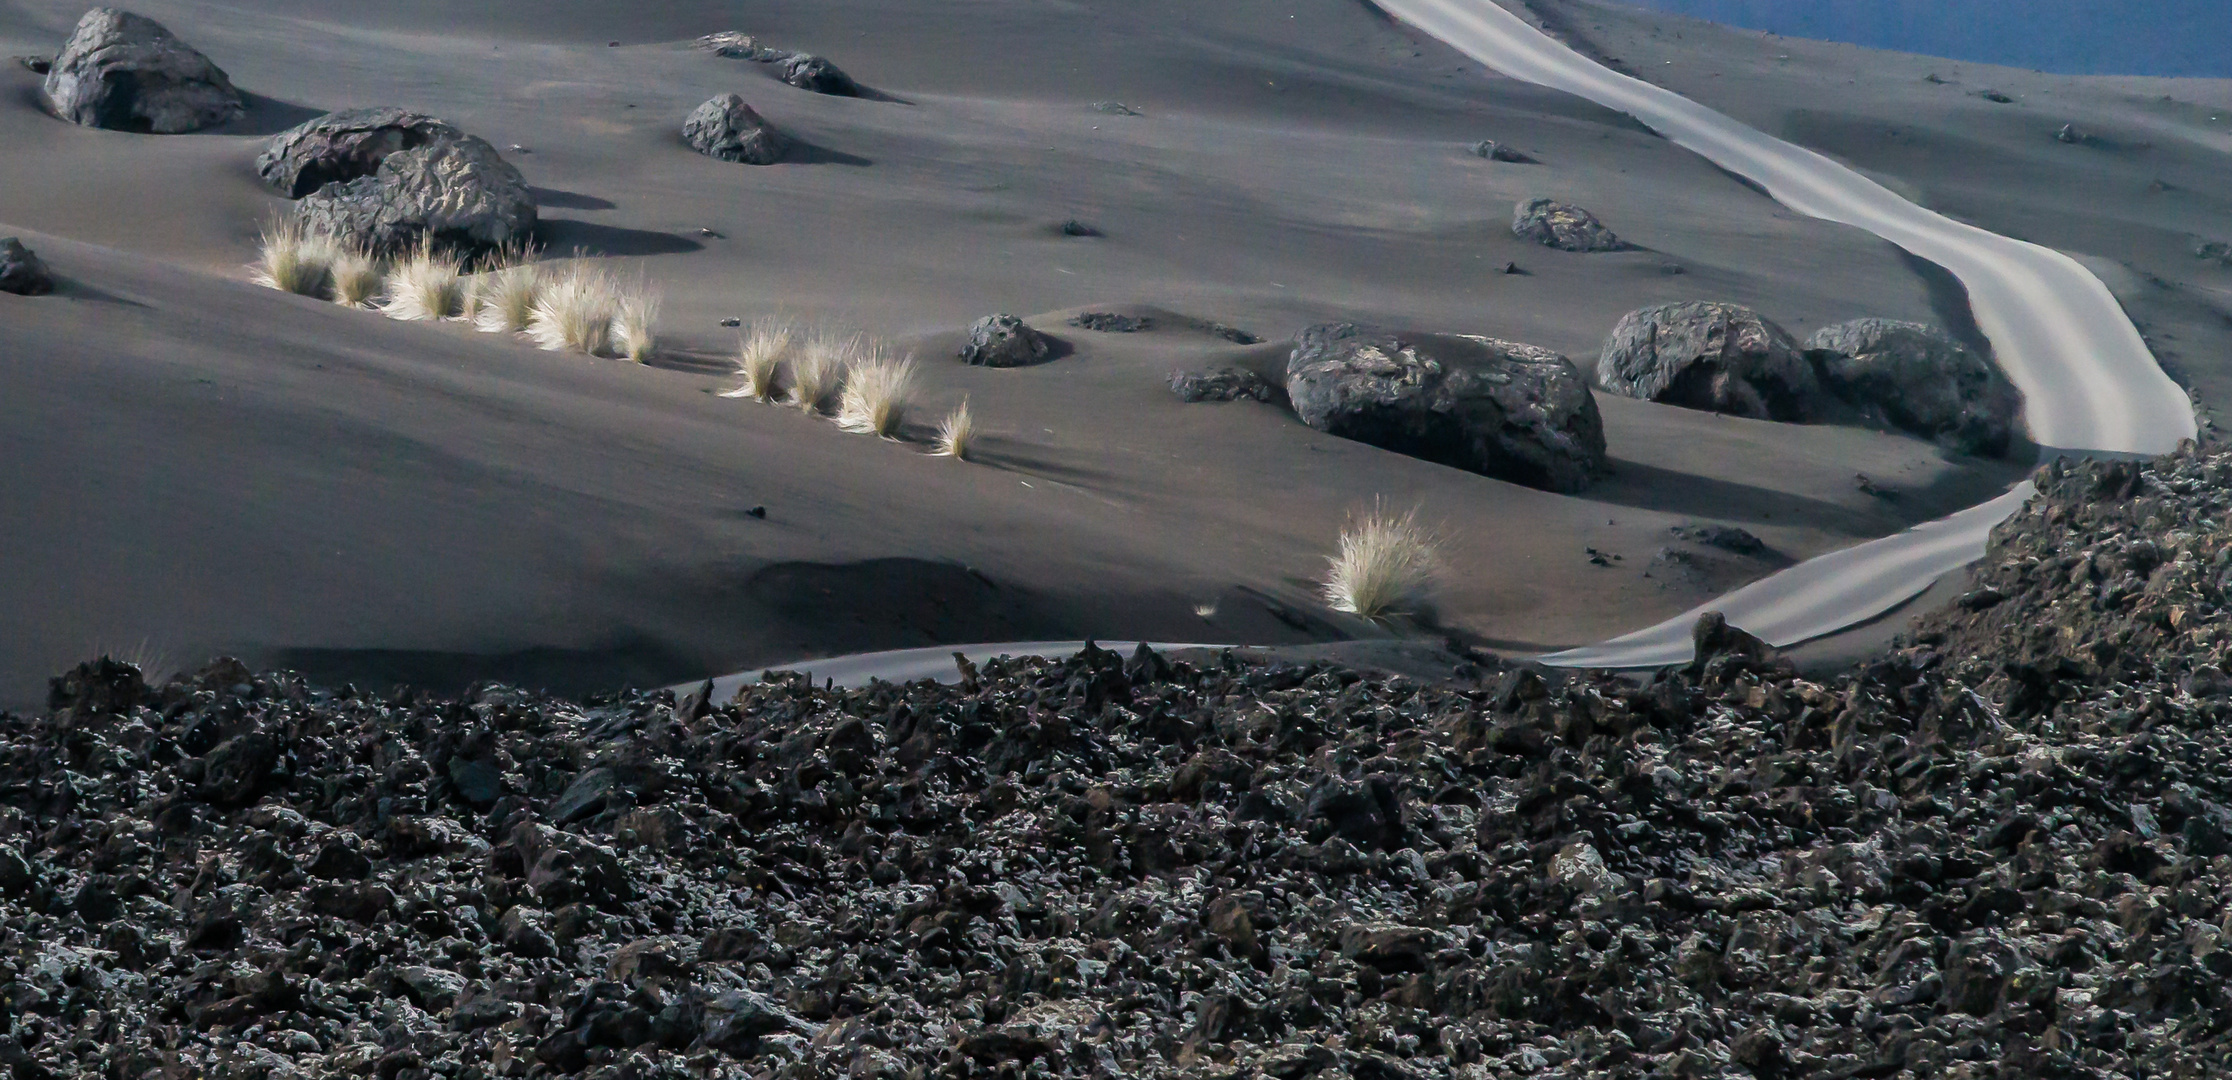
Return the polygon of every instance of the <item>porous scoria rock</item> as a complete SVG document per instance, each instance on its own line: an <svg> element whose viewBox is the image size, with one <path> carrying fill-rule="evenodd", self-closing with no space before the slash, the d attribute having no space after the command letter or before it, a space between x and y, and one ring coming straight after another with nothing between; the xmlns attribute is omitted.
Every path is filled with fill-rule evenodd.
<svg viewBox="0 0 2232 1080"><path fill-rule="evenodd" d="M134 132L167 134L189 132L235 120L245 112L244 101L223 70L153 19L112 8L94 7L83 15L61 52L50 62L41 88L46 105L59 117L84 126Z"/></svg>
<svg viewBox="0 0 2232 1080"><path fill-rule="evenodd" d="M444 120L396 107L389 106L342 110L325 114L272 137L256 159L257 172L267 186L289 199L302 199L328 183L345 182L375 173L389 154L437 142L464 139L466 134Z"/></svg>
<svg viewBox="0 0 2232 1080"><path fill-rule="evenodd" d="M1788 332L1745 306L1716 302L1684 302L1647 307L1627 314L1618 322L1600 354L1596 375L1599 388L1622 396L1761 419L1805 422L1822 412L1823 391L1811 363Z"/></svg>
<svg viewBox="0 0 2232 1080"><path fill-rule="evenodd" d="M1991 363L1939 329L1924 324L1877 318L1867 318L1823 327L1805 344L1827 388L1860 410L1869 422L1938 440L1958 452L1995 456L2005 454L2012 439L2020 398L2012 386Z"/></svg>
<svg viewBox="0 0 2232 1080"><path fill-rule="evenodd" d="M964 681L837 689L781 672L722 703L663 691L567 700L485 685L459 698L327 688L225 662L151 688L130 665L98 660L58 677L45 710L0 716L0 976L14 1076L512 1078L1072 1077L1417 1080L1894 1077L2219 1077L2232 1025L2232 628L2231 456L2182 455L2150 462L2065 464L2039 472L2034 501L1997 530L1973 594L1879 657L1815 680L1720 620L1700 626L1698 663L1640 678L1494 664L1438 684L1210 651L988 661ZM495 802L453 778L496 774Z"/></svg>
<svg viewBox="0 0 2232 1080"><path fill-rule="evenodd" d="M1511 230L1515 236L1557 249L1575 252L1602 252L1628 250L1632 247L1614 234L1612 230L1587 210L1547 198L1536 198L1517 203Z"/></svg>
<svg viewBox="0 0 2232 1080"><path fill-rule="evenodd" d="M682 127L683 140L699 152L724 161L760 165L772 164L782 160L789 148L789 142L736 93L718 95L698 106L686 119Z"/></svg>
<svg viewBox="0 0 2232 1080"><path fill-rule="evenodd" d="M1536 346L1475 336L1418 334L1336 322L1307 328L1298 335L1286 369L1286 390L1298 416L1312 428L1400 453L1547 490L1573 493L1585 489L1606 466L1606 447L1601 418L1585 379L1567 358Z"/></svg>
<svg viewBox="0 0 2232 1080"><path fill-rule="evenodd" d="M969 364L992 367L1027 366L1044 360L1051 354L1051 342L1046 336L1013 315L995 314L982 318L970 326L968 339L959 352L960 358Z"/></svg>
<svg viewBox="0 0 2232 1080"><path fill-rule="evenodd" d="M395 255L428 240L438 246L471 253L519 246L530 240L539 218L532 191L521 174L486 141L467 134L386 153L373 173L343 182L327 183L298 201L294 217L311 231L353 241L380 255Z"/></svg>
<svg viewBox="0 0 2232 1080"><path fill-rule="evenodd" d="M43 295L52 291L54 283L46 264L16 237L0 238L0 292L29 296Z"/></svg>

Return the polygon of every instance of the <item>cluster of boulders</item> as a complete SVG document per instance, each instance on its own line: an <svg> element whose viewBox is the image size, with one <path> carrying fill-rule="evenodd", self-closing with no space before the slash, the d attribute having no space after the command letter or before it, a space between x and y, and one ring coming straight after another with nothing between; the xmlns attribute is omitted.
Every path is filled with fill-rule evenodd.
<svg viewBox="0 0 2232 1080"><path fill-rule="evenodd" d="M755 61L773 66L777 78L792 86L832 96L861 96L864 91L858 83L826 58L813 54L763 46L752 36L734 30L704 36L697 40L697 46L722 57Z"/></svg>
<svg viewBox="0 0 2232 1080"><path fill-rule="evenodd" d="M1599 388L1624 396L1753 418L1794 422L1847 418L1936 440L1961 453L1996 456L2006 453L2015 432L2020 398L1991 363L1941 330L1919 323L1869 318L1824 327L1801 345L1790 333L1751 309L1724 302L1684 302L1647 307L1623 316L1605 344L1595 372Z"/></svg>
<svg viewBox="0 0 2232 1080"><path fill-rule="evenodd" d="M826 690L808 676L775 676L722 703L663 691L571 702L490 686L456 699L316 686L223 663L152 689L132 667L103 660L57 678L47 712L0 719L0 991L10 1026L0 1052L15 1077L764 1078L1172 1077L1470 1080L1510 1077L2203 1077L2221 1074L2232 1026L2232 682L2225 675L2230 457L2065 468L2041 476L2041 499L2000 531L1977 593L1914 641L1849 673L1817 682L1717 617L1700 621L1696 662L1643 681L1503 665L1483 656L1440 685L1213 654L1198 664L1091 649L1067 660L960 664L961 683Z"/></svg>

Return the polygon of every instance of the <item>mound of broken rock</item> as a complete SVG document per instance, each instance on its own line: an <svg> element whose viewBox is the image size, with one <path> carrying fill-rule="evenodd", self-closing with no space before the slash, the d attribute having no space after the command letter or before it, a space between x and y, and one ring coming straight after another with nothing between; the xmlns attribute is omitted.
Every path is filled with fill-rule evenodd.
<svg viewBox="0 0 2232 1080"><path fill-rule="evenodd" d="M782 160L789 151L789 141L745 102L740 95L727 92L701 104L685 119L681 132L685 143L703 154L725 161L758 165L773 164Z"/></svg>
<svg viewBox="0 0 2232 1080"><path fill-rule="evenodd" d="M969 327L967 340L959 352L960 359L972 365L995 367L1025 366L1045 361L1052 354L1052 341L1017 317L1009 314L994 314L978 320Z"/></svg>
<svg viewBox="0 0 2232 1080"><path fill-rule="evenodd" d="M1828 390L1859 409L1869 422L1935 439L1962 453L2003 456L2012 440L2020 397L1992 364L1940 330L1918 323L1869 318L1828 326L1816 332L1805 344Z"/></svg>
<svg viewBox="0 0 2232 1080"><path fill-rule="evenodd" d="M1307 328L1298 335L1286 369L1286 391L1298 416L1311 428L1415 457L1547 490L1572 493L1586 488L1606 467L1606 447L1601 418L1585 379L1566 357L1535 346L1474 336L1420 334L1336 322Z"/></svg>
<svg viewBox="0 0 2232 1080"><path fill-rule="evenodd" d="M478 252L522 246L531 240L539 216L531 189L520 172L485 141L438 119L392 107L344 110L321 116L271 138L258 159L258 171L267 184L297 199L295 219L313 232L352 242L377 254L393 256L425 242L460 251Z"/></svg>
<svg viewBox="0 0 2232 1080"><path fill-rule="evenodd" d="M1811 420L1822 412L1823 390L1811 363L1788 332L1746 307L1719 302L1685 302L1642 308L1621 318L1601 352L1596 373L1598 387L1622 396L1758 419L1797 421Z"/></svg>
<svg viewBox="0 0 2232 1080"><path fill-rule="evenodd" d="M574 702L489 686L457 699L325 689L224 664L152 689L124 664L90 663L57 680L47 712L0 719L0 929L13 1075L132 1077L836 1077L1440 1078L2219 1077L2232 1012L2232 682L2223 673L2228 457L2073 467L2041 476L2039 501L1999 530L1981 582L2003 595L1852 671L1816 682L1724 621L1700 620L1698 662L1642 680L1494 665L1440 685L1217 655L1196 666L1146 652L985 664L964 682L831 690L783 675L721 703L661 691Z"/></svg>
<svg viewBox="0 0 2232 1080"><path fill-rule="evenodd" d="M29 296L45 295L53 290L54 282L45 263L16 237L0 237L0 292Z"/></svg>
<svg viewBox="0 0 2232 1080"><path fill-rule="evenodd" d="M183 133L225 123L243 116L245 103L223 70L153 19L112 8L96 7L86 11L60 53L49 63L41 89L46 104L56 116L84 126L140 133Z"/></svg>
<svg viewBox="0 0 2232 1080"><path fill-rule="evenodd" d="M1602 252L1628 250L1633 246L1623 241L1588 210L1546 198L1536 198L1520 202L1515 209L1512 231L1515 236L1557 249L1575 252Z"/></svg>

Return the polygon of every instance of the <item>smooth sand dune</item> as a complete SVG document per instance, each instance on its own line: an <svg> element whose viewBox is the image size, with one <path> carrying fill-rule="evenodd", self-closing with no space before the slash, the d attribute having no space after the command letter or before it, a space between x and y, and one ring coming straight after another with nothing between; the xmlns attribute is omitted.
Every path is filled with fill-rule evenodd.
<svg viewBox="0 0 2232 1080"><path fill-rule="evenodd" d="M1488 647L1529 651L1586 643L1677 612L1774 567L1929 520L2002 491L2020 471L1874 432L1752 423L1625 401L1603 401L1617 472L1583 498L1550 496L1319 436L1268 405L1180 405L1160 385L1173 366L1279 362L1278 346L1238 347L1182 326L1210 318L1281 339L1314 320L1356 317L1535 341L1588 361L1617 315L1646 303L1713 296L1755 305L1797 331L1864 314L1930 319L1960 306L1880 239L1794 214L1608 109L1503 77L1348 0L1223 5L782 3L617 9L602 4L149 4L144 8L225 66L256 106L234 132L156 138L76 129L38 111L28 70L0 70L0 232L22 232L65 280L57 297L0 305L0 401L10 466L0 484L9 565L0 599L38 617L0 643L0 699L35 700L48 673L94 649L146 649L183 664L220 650L362 681L504 677L564 688L673 681L805 656L972 641L1104 637L1281 642L1383 632L1324 613L1313 590L1344 514L1378 496L1420 505L1454 537L1440 624ZM539 191L553 247L583 250L664 289L667 355L652 369L565 359L456 325L405 325L247 286L254 231L280 203L252 180L259 133L327 108L386 102L439 114L505 148ZM924 427L965 396L987 434L981 467L838 431L794 412L714 397L733 336L718 320L779 312L888 335L923 358ZM674 134L690 106L730 89L820 150L766 169L712 162ZM727 28L822 52L894 101L820 98L686 46L690 36ZM1648 250L1586 257L1522 245L1506 231L1511 202L1540 193L1581 201ZM1073 351L1028 371L971 370L949 359L961 325L998 309L1033 317ZM1776 558L1654 572L1675 524L1736 523L1766 539ZM51 51L80 9L38 1L6 9L0 51ZM1137 335L1097 335L1060 324L1085 309L1166 312L1166 327ZM1481 137L1521 145L1543 165L1490 164L1465 152ZM1857 471L1902 494L1889 502L1855 488ZM1099 226L1100 238L1061 237L1070 217Z"/></svg>

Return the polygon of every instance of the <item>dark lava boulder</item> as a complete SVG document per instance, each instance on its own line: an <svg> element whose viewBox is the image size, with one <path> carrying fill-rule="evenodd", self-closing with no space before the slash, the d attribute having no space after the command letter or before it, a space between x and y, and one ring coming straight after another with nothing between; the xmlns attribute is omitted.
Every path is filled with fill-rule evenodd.
<svg viewBox="0 0 2232 1080"><path fill-rule="evenodd" d="M1992 364L1939 329L1918 323L1869 318L1823 327L1808 340L1806 346L1826 387L1859 409L1872 422L1937 440L1963 453L1999 456L2006 452L2013 433L2020 396Z"/></svg>
<svg viewBox="0 0 2232 1080"><path fill-rule="evenodd" d="M760 165L772 164L784 159L789 142L736 93L718 95L698 106L684 121L681 134L685 142L699 152L724 161Z"/></svg>
<svg viewBox="0 0 2232 1080"><path fill-rule="evenodd" d="M51 276L42 260L15 237L0 238L0 292L29 296L45 294L52 291L53 283Z"/></svg>
<svg viewBox="0 0 2232 1080"><path fill-rule="evenodd" d="M1600 414L1584 378L1567 358L1537 346L1473 336L1416 334L1345 323L1312 326L1299 334L1287 365L1287 392L1300 419L1313 428L1419 458L1547 490L1573 493L1587 487L1606 465L1606 446Z"/></svg>
<svg viewBox="0 0 2232 1080"><path fill-rule="evenodd" d="M360 243L378 254L391 255L410 249L426 237L439 247L478 252L527 243L537 223L537 206L524 177L486 141L467 134L386 153L372 173L342 182L328 182L297 202L296 219L310 230Z"/></svg>
<svg viewBox="0 0 2232 1080"><path fill-rule="evenodd" d="M397 107L390 106L341 110L320 116L273 137L256 159L257 172L265 184L289 199L301 199L329 183L344 182L375 174L384 160L393 153L437 142L464 139L466 134L443 120Z"/></svg>
<svg viewBox="0 0 2232 1080"><path fill-rule="evenodd" d="M86 11L59 55L50 64L42 88L46 105L59 117L84 126L142 133L184 133L228 122L245 112L244 100L221 69L153 19L111 8L97 7Z"/></svg>
<svg viewBox="0 0 2232 1080"><path fill-rule="evenodd" d="M1623 241L1586 209L1545 198L1521 201L1515 209L1512 231L1515 236L1557 249L1575 252L1599 252L1629 250L1632 246Z"/></svg>
<svg viewBox="0 0 2232 1080"><path fill-rule="evenodd" d="M1605 345L1595 374L1599 388L1622 396L1746 417L1784 421L1805 421L1819 414L1823 391L1810 363L1790 333L1747 308L1720 302L1683 302L1639 309L1621 318Z"/></svg>
<svg viewBox="0 0 2232 1080"><path fill-rule="evenodd" d="M960 351L960 358L969 364L992 367L1024 366L1044 361L1051 354L1051 342L1042 334L1011 314L994 314L979 320L969 328L969 340Z"/></svg>
<svg viewBox="0 0 2232 1080"><path fill-rule="evenodd" d="M780 78L789 85L818 93L835 96L859 96L862 90L855 80L825 58L807 53L793 53L779 61Z"/></svg>

